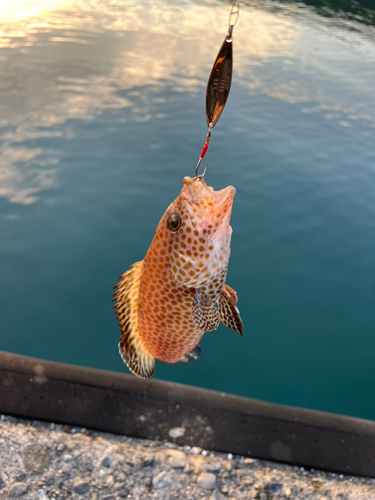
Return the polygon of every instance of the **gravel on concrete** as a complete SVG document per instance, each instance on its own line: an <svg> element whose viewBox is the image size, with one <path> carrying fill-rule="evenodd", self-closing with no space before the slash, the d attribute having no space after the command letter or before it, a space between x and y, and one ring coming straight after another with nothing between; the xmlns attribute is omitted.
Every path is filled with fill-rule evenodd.
<svg viewBox="0 0 375 500"><path fill-rule="evenodd" d="M179 447L173 443L139 439L59 425L26 420L2 415L0 419L0 499L43 500L120 500L124 499L187 500L287 500L375 500L375 480L322 472L268 462L251 458L213 452L196 447Z"/></svg>

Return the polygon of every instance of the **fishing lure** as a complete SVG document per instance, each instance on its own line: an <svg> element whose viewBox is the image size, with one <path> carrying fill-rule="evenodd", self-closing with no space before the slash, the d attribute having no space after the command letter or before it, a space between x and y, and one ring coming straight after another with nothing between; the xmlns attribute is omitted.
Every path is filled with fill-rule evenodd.
<svg viewBox="0 0 375 500"><path fill-rule="evenodd" d="M223 110L228 98L231 86L233 66L233 30L237 22L239 15L239 2L234 0L229 17L228 32L220 49L210 74L207 86L206 95L206 118L208 129L205 142L196 167L195 175L198 175L198 170L201 162L209 148L212 131L218 120Z"/></svg>
<svg viewBox="0 0 375 500"><path fill-rule="evenodd" d="M170 363L193 361L199 357L200 351L199 343L204 333L217 329L220 322L242 335L243 325L237 305L237 293L225 283L230 253L231 229L230 220L236 189L231 186L216 192L203 180L207 167L202 175L198 175L199 165L208 149L212 131L222 112L229 94L232 72L232 32L238 16L238 2L234 2L230 16L228 33L216 59L208 83L206 97L206 119L209 127L205 143L197 165L194 178L184 177L181 193L168 208L157 226L156 232L144 260L136 263L120 277L113 298L121 334L119 348L122 358L133 373L143 378L152 378L155 368L155 359Z"/></svg>

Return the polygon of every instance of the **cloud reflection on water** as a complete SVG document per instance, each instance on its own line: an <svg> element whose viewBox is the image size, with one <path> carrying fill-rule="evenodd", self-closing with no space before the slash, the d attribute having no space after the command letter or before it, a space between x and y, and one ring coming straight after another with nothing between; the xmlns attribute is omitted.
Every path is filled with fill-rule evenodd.
<svg viewBox="0 0 375 500"><path fill-rule="evenodd" d="M0 195L11 202L27 204L35 202L42 190L56 186L60 151L46 151L40 147L31 147L25 143L48 137L58 137L68 141L72 132L66 124L68 120L93 120L102 110L132 108L131 116L138 122L157 118L151 101L167 88L180 92L196 93L205 87L210 69L227 25L228 6L218 1L201 2L185 1L177 5L173 2L125 1L112 0L104 3L98 0L41 0L37 4L30 0L3 0L0 11L3 21L0 34L0 62L3 68L0 84L0 128L1 151L0 174ZM306 26L290 14L291 5L283 6L284 14L259 7L255 1L242 7L240 21L235 33L235 82L252 94L262 94L290 103L313 103L312 109L320 111L320 106L335 105L344 109L334 96L293 74L288 65L302 68L304 56L301 52ZM120 93L136 88L134 100L128 92L126 99ZM364 116L357 110L351 108L351 116Z"/></svg>

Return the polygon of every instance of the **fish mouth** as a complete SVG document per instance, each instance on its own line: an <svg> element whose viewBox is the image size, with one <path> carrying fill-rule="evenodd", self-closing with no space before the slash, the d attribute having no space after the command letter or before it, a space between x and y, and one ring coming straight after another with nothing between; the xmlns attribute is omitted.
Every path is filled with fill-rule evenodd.
<svg viewBox="0 0 375 500"><path fill-rule="evenodd" d="M211 220L219 219L221 222L220 227L225 220L229 223L233 201L237 190L233 186L229 186L221 190L216 191L205 183L204 179L185 177L183 189L181 193L184 200L188 202L188 206L196 204L199 205L201 199L209 199L213 204L209 214L207 214L209 219Z"/></svg>
<svg viewBox="0 0 375 500"><path fill-rule="evenodd" d="M219 191L214 191L212 187L208 185L208 189L214 198L217 208L221 208L225 205L232 204L233 201L236 193L236 189L232 186L229 186Z"/></svg>
<svg viewBox="0 0 375 500"><path fill-rule="evenodd" d="M215 214L215 218L217 218L220 220L220 224L218 228L215 232L215 237L219 230L221 232L229 227L232 209L233 201L236 193L236 189L231 186L215 192L212 187L207 186L208 190L214 199L216 205L214 210Z"/></svg>
<svg viewBox="0 0 375 500"><path fill-rule="evenodd" d="M183 180L184 185L181 193L183 197L193 202L197 203L201 197L207 196L207 193L214 198L215 203L217 207L219 207L226 203L233 202L234 197L236 193L236 189L232 186L229 186L219 191L215 191L211 186L207 186L206 182L201 178L191 178L187 176Z"/></svg>

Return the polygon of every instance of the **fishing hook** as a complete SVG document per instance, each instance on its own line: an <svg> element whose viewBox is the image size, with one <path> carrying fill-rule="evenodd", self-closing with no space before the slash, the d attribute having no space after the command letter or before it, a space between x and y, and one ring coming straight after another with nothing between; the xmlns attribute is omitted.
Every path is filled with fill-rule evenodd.
<svg viewBox="0 0 375 500"><path fill-rule="evenodd" d="M195 177L198 177L198 171L200 164L202 160L202 158L200 157L196 166L195 175Z"/></svg>
<svg viewBox="0 0 375 500"><path fill-rule="evenodd" d="M201 180L202 180L208 169L208 162L202 174L200 175L198 175L198 169L202 159L200 157L200 160L199 160L196 168L195 177Z"/></svg>

